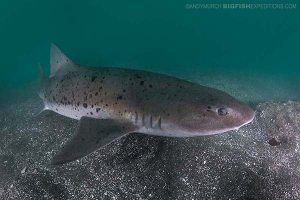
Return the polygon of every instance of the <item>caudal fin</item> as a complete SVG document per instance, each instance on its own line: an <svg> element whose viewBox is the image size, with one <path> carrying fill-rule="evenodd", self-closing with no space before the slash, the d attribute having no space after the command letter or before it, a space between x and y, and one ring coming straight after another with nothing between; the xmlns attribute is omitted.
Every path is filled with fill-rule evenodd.
<svg viewBox="0 0 300 200"><path fill-rule="evenodd" d="M44 72L42 65L39 62L38 66L38 70L39 82L39 89L38 94L42 100L43 98L44 100L45 88L47 80L47 78Z"/></svg>
<svg viewBox="0 0 300 200"><path fill-rule="evenodd" d="M39 97L43 100L44 104L42 108L40 110L33 114L34 117L36 117L40 115L43 111L48 110L48 109L45 103L45 90L48 80L47 76L45 74L42 66L40 65L42 64L38 64L38 79L39 77L38 83L39 81L38 93Z"/></svg>

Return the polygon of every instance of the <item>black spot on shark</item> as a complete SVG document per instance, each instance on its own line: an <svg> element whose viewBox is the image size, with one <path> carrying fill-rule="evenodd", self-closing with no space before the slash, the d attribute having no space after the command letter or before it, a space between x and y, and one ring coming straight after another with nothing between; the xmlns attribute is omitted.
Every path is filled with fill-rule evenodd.
<svg viewBox="0 0 300 200"><path fill-rule="evenodd" d="M122 95L118 95L117 98L117 100L122 100L123 98L123 96Z"/></svg>
<svg viewBox="0 0 300 200"><path fill-rule="evenodd" d="M92 76L91 81L94 82L97 77L98 76Z"/></svg>

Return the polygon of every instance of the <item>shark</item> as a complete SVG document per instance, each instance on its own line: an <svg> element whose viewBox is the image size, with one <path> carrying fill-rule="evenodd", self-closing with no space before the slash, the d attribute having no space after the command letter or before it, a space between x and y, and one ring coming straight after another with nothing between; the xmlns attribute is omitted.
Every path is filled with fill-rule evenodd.
<svg viewBox="0 0 300 200"><path fill-rule="evenodd" d="M204 86L185 80L167 75L141 70L112 67L84 67L77 64L70 59L55 45L51 43L50 54L50 76L47 77L40 66L40 78L41 84L39 95L43 101L45 110L50 110L67 117L79 120L79 127L74 135L52 159L51 163L54 165L67 163L81 158L107 145L116 140L129 134L138 133L169 137L192 137L218 134L238 129L252 121L255 115L255 111L251 107L220 90Z"/></svg>

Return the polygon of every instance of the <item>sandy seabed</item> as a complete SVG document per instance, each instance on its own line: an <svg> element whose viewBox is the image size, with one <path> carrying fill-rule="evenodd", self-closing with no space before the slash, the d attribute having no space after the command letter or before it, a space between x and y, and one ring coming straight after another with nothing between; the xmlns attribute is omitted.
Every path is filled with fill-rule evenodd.
<svg viewBox="0 0 300 200"><path fill-rule="evenodd" d="M65 165L55 166L50 165L51 158L75 132L79 122L51 112L45 112L37 116L33 116L40 110L42 103L36 96L23 102L8 105L0 109L0 199L273 199L300 199L300 103L291 101L283 103L269 102L260 103L255 106L256 116L252 123L243 127L238 131L234 131L220 135L180 139L150 136L136 133L120 139L86 157Z"/></svg>

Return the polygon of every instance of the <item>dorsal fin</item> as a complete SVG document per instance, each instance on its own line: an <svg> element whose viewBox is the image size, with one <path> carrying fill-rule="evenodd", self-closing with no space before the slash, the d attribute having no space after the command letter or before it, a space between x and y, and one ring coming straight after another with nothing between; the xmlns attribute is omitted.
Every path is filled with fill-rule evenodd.
<svg viewBox="0 0 300 200"><path fill-rule="evenodd" d="M73 71L78 69L78 66L63 53L55 44L51 44L50 53L50 64L51 68L50 72L50 77L54 77L55 76L59 73L61 75L62 75L70 71Z"/></svg>

